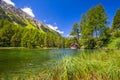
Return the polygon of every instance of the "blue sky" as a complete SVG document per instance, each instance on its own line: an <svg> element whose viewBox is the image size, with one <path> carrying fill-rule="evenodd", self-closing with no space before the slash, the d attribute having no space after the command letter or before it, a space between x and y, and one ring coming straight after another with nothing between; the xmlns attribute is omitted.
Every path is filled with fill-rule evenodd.
<svg viewBox="0 0 120 80"><path fill-rule="evenodd" d="M52 27L53 27L60 32L64 34L61 35L66 36L70 33L72 26L75 22L80 22L81 16L84 12L85 14L87 10L93 6L96 6L98 4L102 4L104 7L109 18L108 19L109 22L112 23L112 20L116 11L116 10L120 8L120 0L11 0L13 1L9 0L7 0L5 1L10 1L14 3L16 7L23 9L28 8L30 8L34 15L36 19L37 19L42 22L51 26ZM30 11L29 9L28 11ZM110 23L109 25L111 25Z"/></svg>

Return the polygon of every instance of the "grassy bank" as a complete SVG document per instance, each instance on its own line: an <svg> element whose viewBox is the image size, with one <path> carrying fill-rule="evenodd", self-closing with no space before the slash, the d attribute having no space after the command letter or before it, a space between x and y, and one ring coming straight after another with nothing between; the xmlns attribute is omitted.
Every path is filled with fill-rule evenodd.
<svg viewBox="0 0 120 80"><path fill-rule="evenodd" d="M0 47L0 49L21 49L25 50L25 49L29 50L34 49L32 50L37 50L41 49L39 50L51 49L60 49L58 48L54 48L56 47L51 48L53 47L49 48L45 47L41 48L39 47L35 48L31 48L21 47Z"/></svg>
<svg viewBox="0 0 120 80"><path fill-rule="evenodd" d="M11 76L7 77L7 80L119 80L120 78L120 51L116 50L108 50L106 51L101 50L97 51L91 52L86 52L82 51L80 55L79 53L78 56L70 57L72 56L66 56L66 55L61 59L63 60L58 61L54 61L54 60L49 62L48 64L44 64L45 68L38 73L34 74L22 75L16 74L16 76L15 76L11 74ZM1 78L2 80L6 80L6 78Z"/></svg>
<svg viewBox="0 0 120 80"><path fill-rule="evenodd" d="M99 51L96 53L88 53L88 54L83 52L77 57L75 57L65 56L62 61L63 62L58 62L57 61L58 65L54 67L56 68L48 72L52 72L50 73L44 73L50 76L48 77L50 78L45 79L48 80L46 79L57 80L119 80L120 78L120 51Z"/></svg>

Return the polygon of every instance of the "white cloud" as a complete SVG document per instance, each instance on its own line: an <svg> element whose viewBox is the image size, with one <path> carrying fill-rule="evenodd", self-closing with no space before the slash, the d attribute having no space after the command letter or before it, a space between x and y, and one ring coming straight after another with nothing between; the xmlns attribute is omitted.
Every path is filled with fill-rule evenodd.
<svg viewBox="0 0 120 80"><path fill-rule="evenodd" d="M15 3L10 0L2 0L4 1L8 4L10 4L14 6L15 6Z"/></svg>
<svg viewBox="0 0 120 80"><path fill-rule="evenodd" d="M47 24L48 27L56 31L58 28L57 26L54 26L50 24Z"/></svg>
<svg viewBox="0 0 120 80"><path fill-rule="evenodd" d="M70 35L71 34L67 34L66 37L69 37Z"/></svg>
<svg viewBox="0 0 120 80"><path fill-rule="evenodd" d="M64 32L59 30L58 27L59 26L54 26L50 24L47 24L48 27L56 31L61 34L64 34Z"/></svg>
<svg viewBox="0 0 120 80"><path fill-rule="evenodd" d="M64 31L57 30L58 33L63 34L64 34Z"/></svg>
<svg viewBox="0 0 120 80"><path fill-rule="evenodd" d="M23 10L23 11L32 17L36 17L35 16L31 8L27 7L21 9Z"/></svg>

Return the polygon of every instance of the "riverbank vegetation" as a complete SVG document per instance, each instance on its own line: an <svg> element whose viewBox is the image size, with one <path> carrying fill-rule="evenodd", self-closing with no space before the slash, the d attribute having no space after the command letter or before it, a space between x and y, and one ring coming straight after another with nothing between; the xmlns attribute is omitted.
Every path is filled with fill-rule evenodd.
<svg viewBox="0 0 120 80"><path fill-rule="evenodd" d="M120 51L116 50L92 50L94 51L90 50L83 50L76 56L74 56L64 55L61 60L53 60L48 62L44 64L43 63L44 67L41 67L40 71L34 73L30 72L28 73L30 74L10 74L6 75L2 74L0 79L3 80L9 79L16 80L49 80L119 80L120 78Z"/></svg>

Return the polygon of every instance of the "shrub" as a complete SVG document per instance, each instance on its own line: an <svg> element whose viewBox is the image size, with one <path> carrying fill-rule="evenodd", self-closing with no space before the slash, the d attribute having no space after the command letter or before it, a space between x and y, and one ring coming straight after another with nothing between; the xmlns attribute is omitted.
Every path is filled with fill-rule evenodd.
<svg viewBox="0 0 120 80"><path fill-rule="evenodd" d="M119 49L120 49L120 41L117 41L115 45L116 48Z"/></svg>
<svg viewBox="0 0 120 80"><path fill-rule="evenodd" d="M120 31L118 30L115 31L117 32L114 32L113 36L116 37L120 37Z"/></svg>

